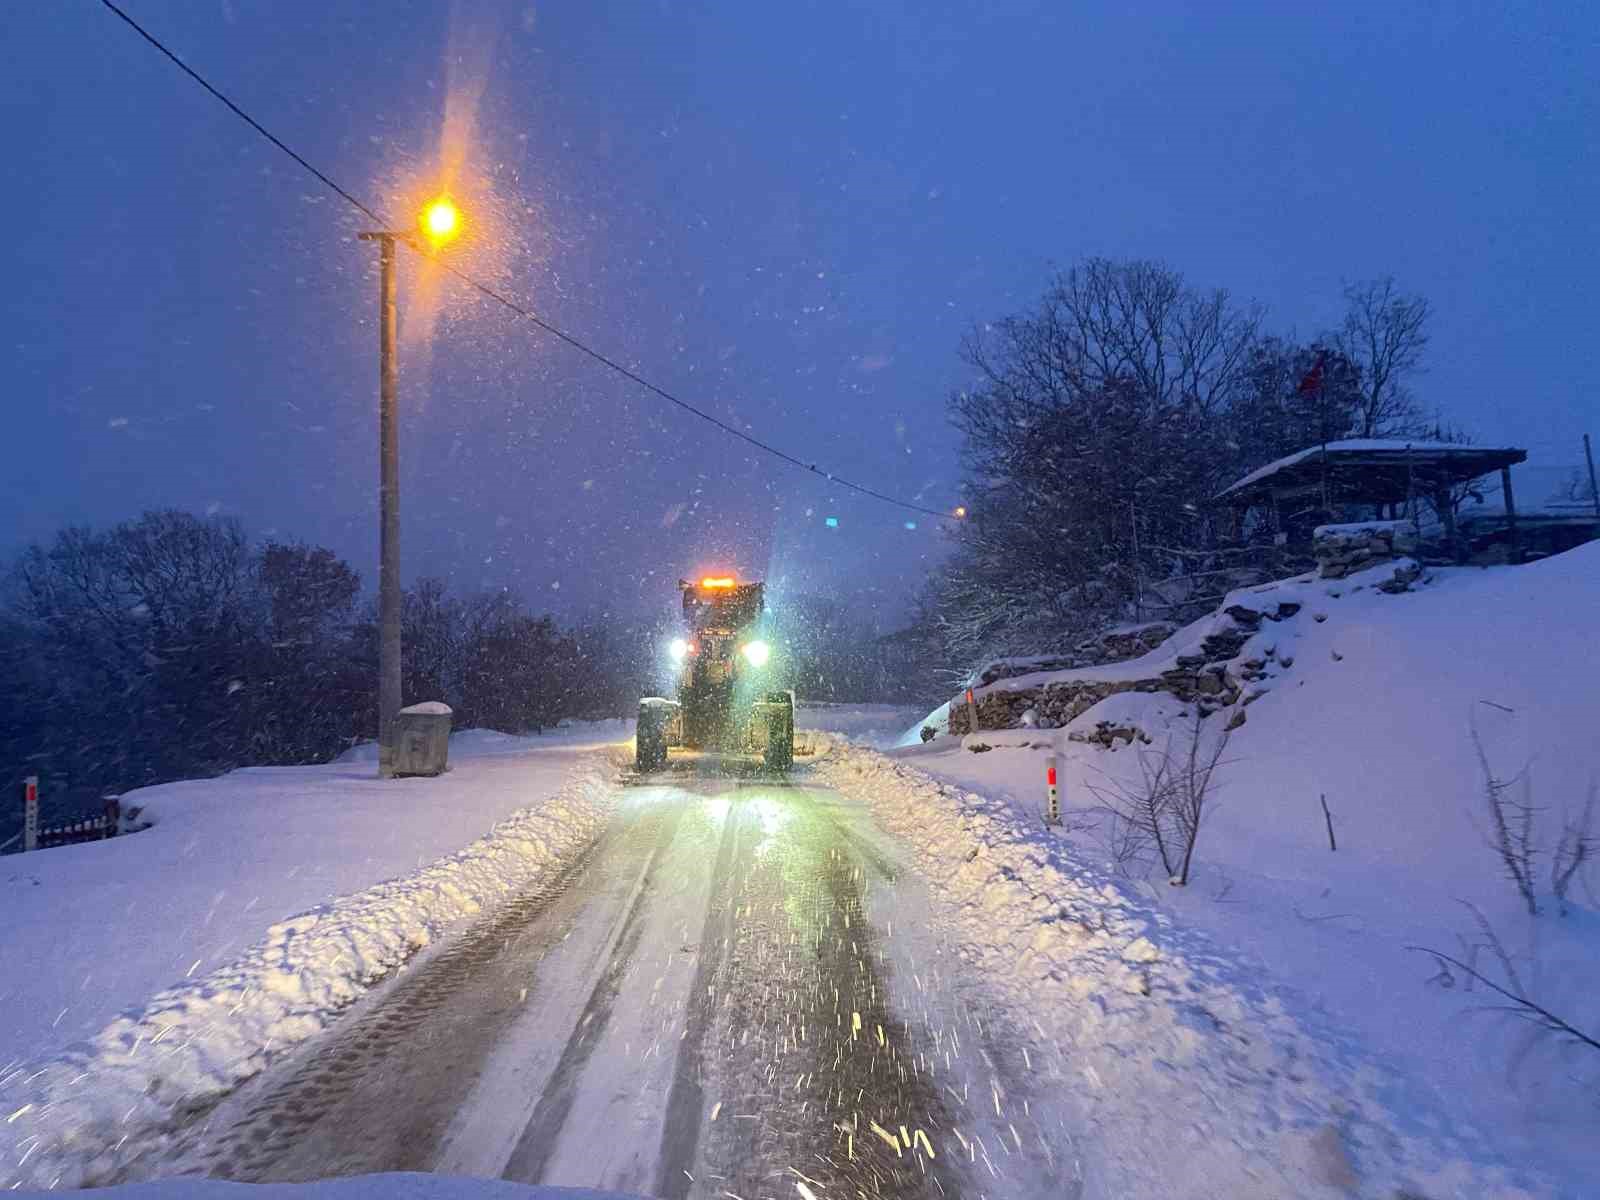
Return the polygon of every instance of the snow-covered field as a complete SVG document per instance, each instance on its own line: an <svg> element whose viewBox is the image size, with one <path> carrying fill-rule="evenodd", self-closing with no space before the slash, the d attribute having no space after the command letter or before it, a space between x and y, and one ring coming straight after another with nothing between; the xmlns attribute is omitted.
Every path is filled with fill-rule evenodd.
<svg viewBox="0 0 1600 1200"><path fill-rule="evenodd" d="M1549 872L1563 820L1579 816L1600 774L1600 545L1522 568L1440 571L1414 591L1393 596L1345 582L1287 581L1257 600L1294 599L1301 611L1269 627L1277 662L1227 747L1189 888L1168 887L1162 872L1114 863L1102 804L1118 783L1135 786L1169 737L1186 738L1185 707L1166 694L1116 694L1061 729L990 732L877 754L855 751L823 769L832 784L872 799L881 824L918 847L919 863L965 923L972 951L1052 1015L1091 1061L1109 1039L1125 1064L1149 1075L1158 1061L1187 1063L1178 1075L1214 1092L1219 1112L1238 1101L1203 1062L1211 1036L1168 1056L1189 1038L1171 1013L1152 1018L1106 983L1141 968L1118 964L1119 948L1148 936L1162 982L1192 1010L1197 999L1229 1039L1248 1034L1254 1055L1292 1056L1305 1074L1303 1094L1281 1094L1283 1123L1323 1138L1317 1153L1342 1145L1361 1190L1394 1167L1423 1195L1479 1196L1519 1184L1535 1195L1591 1196L1600 1173L1600 1054L1495 1010L1502 997L1414 947L1436 948L1511 986L1474 907L1500 940L1525 994L1592 1036L1600 1036L1600 874L1592 866L1574 882L1564 917L1550 893ZM1494 772L1532 803L1540 915L1531 919L1491 848L1474 727ZM1153 741L1111 749L1071 739L1106 720L1143 729ZM1044 829L1044 763L1057 755L1068 832ZM1211 1132L1218 1137L1268 1129L1238 1111ZM1076 674L1148 675L1146 662ZM1320 796L1331 810L1338 848L1331 851ZM1399 1143L1380 1136L1387 1119Z"/></svg>
<svg viewBox="0 0 1600 1200"><path fill-rule="evenodd" d="M443 777L379 782L368 747L328 766L239 770L219 779L164 785L128 794L124 803L141 805L154 827L119 839L0 859L0 894L10 925L0 948L0 1003L7 1013L0 1052L0 1185L82 1180L81 1146L106 1144L105 1128L144 1137L174 1118L172 1109L220 1093L259 1069L271 1051L313 1034L363 989L456 923L524 886L593 837L607 814L616 766L598 747L628 736L628 726L614 723L530 739L470 730L452 737L452 769Z"/></svg>

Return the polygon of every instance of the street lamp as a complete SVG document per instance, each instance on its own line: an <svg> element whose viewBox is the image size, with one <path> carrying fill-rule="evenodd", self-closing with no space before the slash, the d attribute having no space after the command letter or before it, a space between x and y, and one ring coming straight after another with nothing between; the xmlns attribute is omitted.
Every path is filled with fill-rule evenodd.
<svg viewBox="0 0 1600 1200"><path fill-rule="evenodd" d="M441 196L427 205L422 214L420 222L423 232L436 250L459 235L461 220L459 211L449 196Z"/></svg>
<svg viewBox="0 0 1600 1200"><path fill-rule="evenodd" d="M396 243L418 244L410 231L369 231L358 234L360 240L377 241L380 247L380 510L378 730L380 779L394 776L394 724L402 704L401 641L401 598L399 560L399 507L398 476ZM460 212L447 195L429 202L418 217L423 236L435 250L459 235L461 222Z"/></svg>

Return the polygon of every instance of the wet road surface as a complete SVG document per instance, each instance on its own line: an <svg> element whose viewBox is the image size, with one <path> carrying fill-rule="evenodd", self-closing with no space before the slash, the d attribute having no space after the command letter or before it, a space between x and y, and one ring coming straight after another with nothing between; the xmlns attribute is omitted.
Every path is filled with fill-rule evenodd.
<svg viewBox="0 0 1600 1200"><path fill-rule="evenodd" d="M380 1171L426 1171L598 1188L663 1197L1075 1195L1078 1175L1067 1134L1037 1110L1026 1037L988 1025L979 1002L926 929L926 903L898 872L861 812L828 790L710 778L626 789L613 825L582 857L376 989L333 1028L242 1089L214 1112L189 1149L189 1169L243 1181L303 1180Z"/></svg>

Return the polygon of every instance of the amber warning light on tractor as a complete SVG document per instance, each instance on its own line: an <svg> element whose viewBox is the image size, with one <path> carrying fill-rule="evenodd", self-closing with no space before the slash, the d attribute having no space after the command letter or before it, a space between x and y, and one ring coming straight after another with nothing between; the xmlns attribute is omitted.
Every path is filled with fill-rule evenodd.
<svg viewBox="0 0 1600 1200"><path fill-rule="evenodd" d="M728 589L736 586L736 580L732 577L705 577L700 582L700 586L705 589Z"/></svg>

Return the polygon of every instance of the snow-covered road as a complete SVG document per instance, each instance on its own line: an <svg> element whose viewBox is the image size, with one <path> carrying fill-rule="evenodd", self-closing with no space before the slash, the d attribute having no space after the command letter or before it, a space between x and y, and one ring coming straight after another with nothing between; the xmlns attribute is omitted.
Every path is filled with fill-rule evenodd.
<svg viewBox="0 0 1600 1200"><path fill-rule="evenodd" d="M627 790L608 829L583 855L457 937L426 952L332 1027L226 1100L193 1135L178 1166L243 1181L298 1180L375 1171L432 1171L678 1197L807 1195L1076 1195L1081 1181L1070 1135L1029 1090L1044 1065L1031 1039L998 1024L927 929L928 901L859 806L828 789L689 776Z"/></svg>

